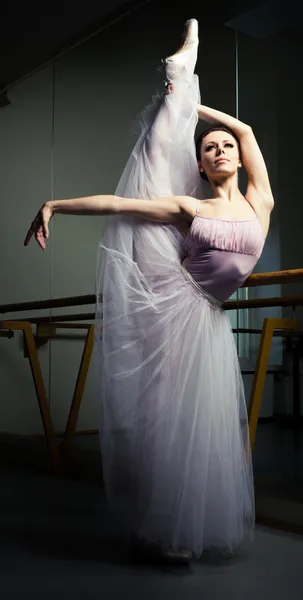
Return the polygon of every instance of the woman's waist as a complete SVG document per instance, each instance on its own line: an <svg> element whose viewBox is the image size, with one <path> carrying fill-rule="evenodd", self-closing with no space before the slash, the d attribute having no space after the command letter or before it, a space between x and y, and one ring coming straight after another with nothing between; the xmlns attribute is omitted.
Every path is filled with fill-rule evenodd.
<svg viewBox="0 0 303 600"><path fill-rule="evenodd" d="M214 296L224 301L232 295L245 281L252 271L257 261L256 257L251 255L241 255L234 253L216 251L204 256L199 256L187 257L183 260L182 265L197 284Z"/></svg>
<svg viewBox="0 0 303 600"><path fill-rule="evenodd" d="M186 267L184 260L181 265L182 271L185 277L191 285L197 292L201 296L206 297L210 303L212 305L219 308L222 308L223 301L219 298L212 294L207 288L208 286L203 283L199 282L195 279Z"/></svg>

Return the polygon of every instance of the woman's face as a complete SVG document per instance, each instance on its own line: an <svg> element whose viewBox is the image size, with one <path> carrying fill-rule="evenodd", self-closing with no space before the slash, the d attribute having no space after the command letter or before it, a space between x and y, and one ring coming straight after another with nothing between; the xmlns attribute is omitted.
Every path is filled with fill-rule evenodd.
<svg viewBox="0 0 303 600"><path fill-rule="evenodd" d="M237 170L241 165L238 144L234 137L227 132L218 130L218 131L211 132L203 138L201 146L201 159L199 162L200 171L204 172L210 180L216 180L228 177L234 175Z"/></svg>

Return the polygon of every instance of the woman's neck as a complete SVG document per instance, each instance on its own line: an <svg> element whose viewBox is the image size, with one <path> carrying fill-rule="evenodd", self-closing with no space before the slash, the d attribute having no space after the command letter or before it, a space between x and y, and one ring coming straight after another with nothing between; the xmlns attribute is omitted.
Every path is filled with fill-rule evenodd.
<svg viewBox="0 0 303 600"><path fill-rule="evenodd" d="M213 192L213 197L216 198L221 199L230 203L237 201L242 195L238 187L238 178L236 173L233 177L229 177L225 179L222 179L218 181L211 181L211 185Z"/></svg>

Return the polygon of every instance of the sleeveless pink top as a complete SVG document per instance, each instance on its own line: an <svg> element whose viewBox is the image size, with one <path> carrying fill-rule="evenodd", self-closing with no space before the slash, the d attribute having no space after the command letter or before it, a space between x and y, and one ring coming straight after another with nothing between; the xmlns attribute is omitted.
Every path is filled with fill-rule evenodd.
<svg viewBox="0 0 303 600"><path fill-rule="evenodd" d="M207 292L221 301L228 299L244 282L253 270L262 252L264 244L264 235L260 224L256 216L249 220L241 221L199 216L198 211L201 204L198 200L196 215L192 223L187 240L187 255L182 264L197 283Z"/></svg>

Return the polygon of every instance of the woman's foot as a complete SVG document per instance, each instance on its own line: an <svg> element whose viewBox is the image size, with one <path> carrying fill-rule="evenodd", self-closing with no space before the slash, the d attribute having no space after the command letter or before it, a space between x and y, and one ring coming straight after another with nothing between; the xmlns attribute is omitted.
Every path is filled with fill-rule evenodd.
<svg viewBox="0 0 303 600"><path fill-rule="evenodd" d="M131 545L132 557L138 562L166 565L189 565L192 558L192 553L187 550L163 550L160 544L153 543L149 543L145 540L134 535L131 540Z"/></svg>
<svg viewBox="0 0 303 600"><path fill-rule="evenodd" d="M177 52L165 59L166 71L168 80L172 79L180 72L180 68L185 67L188 73L193 74L197 58L197 53L199 41L198 34L198 23L196 19L191 19L186 22L183 37L183 42Z"/></svg>
<svg viewBox="0 0 303 600"><path fill-rule="evenodd" d="M185 550L173 550L163 551L162 554L163 561L167 564L176 565L182 565L184 566L189 565L192 559L192 552L189 551L184 549Z"/></svg>

